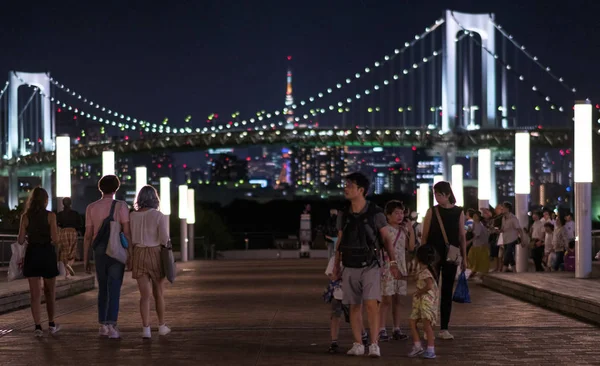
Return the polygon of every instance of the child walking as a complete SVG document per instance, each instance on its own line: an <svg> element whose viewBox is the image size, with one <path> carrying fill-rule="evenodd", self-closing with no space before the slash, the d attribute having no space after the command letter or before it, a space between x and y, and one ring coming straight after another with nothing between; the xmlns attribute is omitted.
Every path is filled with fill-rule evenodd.
<svg viewBox="0 0 600 366"><path fill-rule="evenodd" d="M405 256L406 250L413 251L415 244L415 236L409 221L404 220L404 206L402 202L394 200L387 203L385 207L385 212L388 224L387 229L388 240L393 243L396 261L390 262L385 256L381 282L382 301L380 305L380 322L379 341L389 341L389 337L386 328L386 322L390 308L392 309L393 327L393 336L394 340L404 340L408 338L400 329L401 313L401 298L407 294L407 282L406 277L408 274ZM399 279L395 279L390 271L390 266L397 266L403 278Z"/></svg>
<svg viewBox="0 0 600 366"><path fill-rule="evenodd" d="M419 264L417 278L417 290L413 296L412 309L410 320L411 333L413 338L414 344L412 349L408 356L415 357L420 355L424 358L431 359L436 358L434 346L434 339L433 326L437 324L439 306L438 287L436 276L432 265L435 259L435 253L433 248L429 245L424 245L418 249L416 254ZM427 342L427 350L423 349L419 336L417 325L418 321L422 321L426 336Z"/></svg>
<svg viewBox="0 0 600 366"><path fill-rule="evenodd" d="M326 303L331 303L330 329L331 339L331 343L328 352L331 353L338 353L340 348L339 347L338 338L342 314L343 314L347 323L350 323L349 314L349 306L342 303L343 296L342 283L341 278L335 278L333 272L335 257L333 255L330 259L327 267L325 273L329 278L329 284L323 296ZM368 344L368 337L366 332L363 328L362 335L363 344Z"/></svg>

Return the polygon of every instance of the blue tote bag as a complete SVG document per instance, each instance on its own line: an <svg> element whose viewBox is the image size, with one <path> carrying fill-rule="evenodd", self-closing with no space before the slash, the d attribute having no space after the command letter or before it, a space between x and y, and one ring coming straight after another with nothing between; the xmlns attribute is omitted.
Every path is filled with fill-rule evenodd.
<svg viewBox="0 0 600 366"><path fill-rule="evenodd" d="M453 301L459 303L471 303L469 290L466 276L464 270L459 276L458 282L453 296Z"/></svg>

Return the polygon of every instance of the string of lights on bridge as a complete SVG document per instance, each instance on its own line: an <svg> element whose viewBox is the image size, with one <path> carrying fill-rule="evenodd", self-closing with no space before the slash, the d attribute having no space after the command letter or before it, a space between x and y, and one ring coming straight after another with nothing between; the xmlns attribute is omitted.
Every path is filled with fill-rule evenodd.
<svg viewBox="0 0 600 366"><path fill-rule="evenodd" d="M151 128L156 128L159 126L157 124L145 121L145 120L134 118L123 114L104 106L94 102L61 83L51 76L49 81L62 90L86 104L99 110L106 113L112 117L116 117L126 122L129 122L137 124L139 123L142 128L148 126ZM63 104L63 108L68 108L67 103L58 103L59 105ZM124 123L124 125L128 125L130 123ZM50 99L54 101L55 97Z"/></svg>
<svg viewBox="0 0 600 366"><path fill-rule="evenodd" d="M453 19L459 26L462 29L464 34L469 35L470 39L474 42L484 50L491 56L503 67L514 75L518 77L521 82L525 82L526 78L522 75L518 74L512 67L511 65L507 63L500 59L499 55L489 50L485 45L480 42L474 37L474 33L464 27L453 15ZM544 93L536 86L532 85L531 89L544 99L544 101L550 105L550 109L555 110L557 106L552 102L552 98L548 95ZM564 109L563 106L558 106L558 111L563 113ZM536 111L540 110L540 106L535 106ZM574 92L577 90L573 89L572 91Z"/></svg>
<svg viewBox="0 0 600 366"><path fill-rule="evenodd" d="M562 85L566 89L573 93L576 93L577 89L568 85L563 79L565 78L559 77L552 72L550 66L545 66L539 61L538 57L531 54L527 51L525 46L517 42L512 35L508 33L504 30L503 26L497 23L490 16L490 21L499 32L505 37L511 41L511 43L519 49L531 60L554 79Z"/></svg>
<svg viewBox="0 0 600 366"><path fill-rule="evenodd" d="M438 19L430 26L425 28L424 32L420 34L416 34L410 42L405 42L404 47L399 49L395 49L391 56L385 55L382 60L375 61L372 67L377 68L382 67L394 60L397 55L405 53L409 48L414 46L418 42L434 31L446 21L443 19ZM300 101L300 106L309 105L324 97L327 94L332 94L336 90L341 90L344 86L352 83L353 79L356 80L360 79L362 73L358 72L352 76L347 78L343 82L339 82L334 86L327 88L323 91L309 97L308 100L304 100ZM281 114L285 114L289 111L286 107L283 111L277 110L270 113L266 113L263 111L257 112L257 120L262 121L266 115L266 118L271 118L273 115L278 116ZM370 66L369 66L364 68L364 73L369 74L372 70ZM296 103L290 107L295 110L299 107ZM253 123L254 117L249 121Z"/></svg>

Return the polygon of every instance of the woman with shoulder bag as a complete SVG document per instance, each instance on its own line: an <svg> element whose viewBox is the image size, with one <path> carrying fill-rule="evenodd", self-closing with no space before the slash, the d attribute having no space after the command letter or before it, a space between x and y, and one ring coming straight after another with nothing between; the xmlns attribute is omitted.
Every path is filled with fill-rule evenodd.
<svg viewBox="0 0 600 366"><path fill-rule="evenodd" d="M131 213L130 218L132 237L133 254L132 277L137 280L140 293L140 310L143 326L142 338L151 339L150 318L150 298L154 297L159 326L158 331L161 336L167 335L171 331L164 321L165 304L163 294L166 275L161 260L161 249L169 243L168 217L158 211L160 203L156 189L147 185L139 190L134 206L135 212Z"/></svg>
<svg viewBox="0 0 600 366"><path fill-rule="evenodd" d="M452 303L453 287L458 266L462 265L463 271L467 266L465 220L463 209L455 205L456 201L449 182L441 181L433 186L435 199L439 204L428 210L423 222L422 243L431 245L435 249L438 260L434 269L442 280L440 305L441 327L438 338L449 340L455 337L448 332Z"/></svg>

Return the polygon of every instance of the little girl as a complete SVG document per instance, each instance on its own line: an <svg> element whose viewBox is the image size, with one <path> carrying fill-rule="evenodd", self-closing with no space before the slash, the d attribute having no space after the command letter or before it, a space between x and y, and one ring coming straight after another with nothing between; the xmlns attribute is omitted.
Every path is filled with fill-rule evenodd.
<svg viewBox="0 0 600 366"><path fill-rule="evenodd" d="M429 245L424 245L417 250L416 256L418 261L417 290L413 296L412 311L410 317L410 322L411 332L414 343L412 350L408 356L415 357L422 354L423 358L431 359L436 358L434 346L434 338L433 327L437 323L439 304L437 280L432 265L435 259L435 250ZM428 349L424 350L420 341L417 325L418 321L422 321L426 336Z"/></svg>
<svg viewBox="0 0 600 366"><path fill-rule="evenodd" d="M396 200L392 200L387 203L385 207L385 212L388 224L386 228L389 239L393 244L395 255L396 263L390 262L385 254L385 262L382 268L381 289L382 300L380 306L380 324L379 341L389 341L389 337L386 328L386 322L390 308L392 309L393 327L393 340L404 340L409 337L400 330L401 314L401 298L407 294L407 282L406 277L408 273L406 264L405 255L406 250L414 250L415 242L414 235L411 224L404 220L404 206L402 202ZM395 279L390 272L390 266L397 266L403 278L399 279Z"/></svg>

